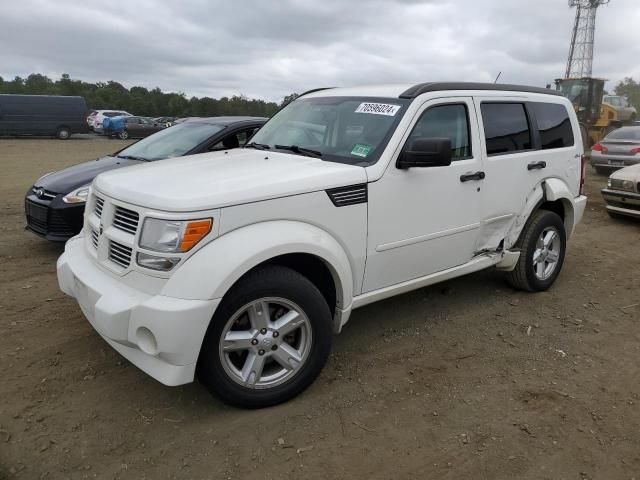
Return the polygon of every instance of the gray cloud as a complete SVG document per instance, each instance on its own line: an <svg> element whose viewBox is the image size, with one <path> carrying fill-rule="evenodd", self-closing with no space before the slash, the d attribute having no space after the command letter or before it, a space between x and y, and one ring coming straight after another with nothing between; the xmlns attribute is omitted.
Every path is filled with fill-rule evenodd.
<svg viewBox="0 0 640 480"><path fill-rule="evenodd" d="M540 0L536 2L517 0L322 0L174 1L137 0L126 4L126 9L113 8L108 2L89 3L78 0L23 0L0 3L0 75L6 78L38 71L56 77L65 72L88 81L113 79L128 86L139 85L200 95L217 96L239 94L278 100L288 93L324 85L347 86L361 84L442 80L492 81L501 70L501 81L544 85L564 73L573 15L563 0ZM640 77L640 46L636 33L640 20L640 5L637 0L615 0L599 11L594 74L612 80L609 86L626 76Z"/></svg>

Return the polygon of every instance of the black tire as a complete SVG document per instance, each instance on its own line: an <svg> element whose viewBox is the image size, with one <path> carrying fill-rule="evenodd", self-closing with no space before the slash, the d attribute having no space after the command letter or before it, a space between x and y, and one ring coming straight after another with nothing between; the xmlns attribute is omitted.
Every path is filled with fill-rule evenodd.
<svg viewBox="0 0 640 480"><path fill-rule="evenodd" d="M605 175L608 176L610 171L609 170L608 168L604 167L593 166L597 174L601 175Z"/></svg>
<svg viewBox="0 0 640 480"><path fill-rule="evenodd" d="M511 286L518 289L533 292L547 290L556 280L561 270L566 250L566 234L563 222L559 215L553 212L545 210L538 210L532 216L521 234L515 246L521 250L521 254L514 270L508 273L507 279ZM560 243L558 258L555 268L549 277L545 279L539 279L534 270L533 259L538 240L544 230L552 227L558 232Z"/></svg>
<svg viewBox="0 0 640 480"><path fill-rule="evenodd" d="M324 367L331 349L332 333L332 316L327 302L316 286L304 276L286 267L271 265L258 268L239 281L225 296L216 311L206 334L198 363L198 377L211 392L215 394L227 404L243 408L263 408L284 402L298 395L312 383ZM263 389L251 388L241 385L226 372L219 351L220 339L229 320L240 310L249 303L266 297L278 297L294 303L304 312L311 326L312 340L308 355L295 374L284 383Z"/></svg>
<svg viewBox="0 0 640 480"><path fill-rule="evenodd" d="M59 127L56 131L56 138L63 140L65 140L69 139L71 135L71 130L67 127Z"/></svg>
<svg viewBox="0 0 640 480"><path fill-rule="evenodd" d="M122 130L122 131L117 133L117 137L121 140L125 140L129 138L129 135L127 130Z"/></svg>

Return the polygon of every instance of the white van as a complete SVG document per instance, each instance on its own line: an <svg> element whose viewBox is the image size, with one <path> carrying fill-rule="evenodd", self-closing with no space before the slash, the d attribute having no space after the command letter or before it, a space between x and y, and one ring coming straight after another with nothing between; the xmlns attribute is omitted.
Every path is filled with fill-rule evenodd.
<svg viewBox="0 0 640 480"><path fill-rule="evenodd" d="M324 89L308 92L277 113L244 148L158 162L100 174L94 181L86 209L83 233L69 241L57 265L60 288L77 300L85 316L108 343L138 367L167 386L192 382L197 371L199 379L228 403L245 407L262 407L288 400L313 382L328 358L333 333L340 332L354 309L417 288L490 267L505 271L512 286L534 292L549 289L561 271L568 240L585 209L583 150L577 118L569 101L552 90L506 85L459 83L427 83L417 85Z"/></svg>

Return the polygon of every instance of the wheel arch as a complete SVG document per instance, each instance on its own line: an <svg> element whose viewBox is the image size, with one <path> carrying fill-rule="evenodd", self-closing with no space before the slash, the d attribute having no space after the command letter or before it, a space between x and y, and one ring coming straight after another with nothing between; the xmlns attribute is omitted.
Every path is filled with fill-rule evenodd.
<svg viewBox="0 0 640 480"><path fill-rule="evenodd" d="M186 261L167 282L162 291L163 295L205 300L221 298L248 273L264 265L277 264L289 267L304 275L317 286L329 304L334 318L334 331L339 331L350 310L353 296L353 268L347 253L334 237L324 230L312 225L296 221L270 221L247 226L222 235L203 247Z"/></svg>
<svg viewBox="0 0 640 480"><path fill-rule="evenodd" d="M564 222L567 239L572 235L575 225L575 214L572 200L573 196L569 187L564 181L557 178L550 178L544 180L536 187L528 198L525 206L505 240L505 247L509 248L515 244L529 222L535 212L541 209L551 211L559 215Z"/></svg>

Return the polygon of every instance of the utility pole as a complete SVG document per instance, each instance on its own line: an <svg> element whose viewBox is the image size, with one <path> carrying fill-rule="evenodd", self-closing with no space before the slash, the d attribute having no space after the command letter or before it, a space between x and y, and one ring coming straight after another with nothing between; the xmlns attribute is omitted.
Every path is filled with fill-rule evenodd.
<svg viewBox="0 0 640 480"><path fill-rule="evenodd" d="M565 78L590 78L592 73L595 27L595 22L597 10L601 5L608 4L610 0L569 0L569 7L576 7L576 14L566 70Z"/></svg>

